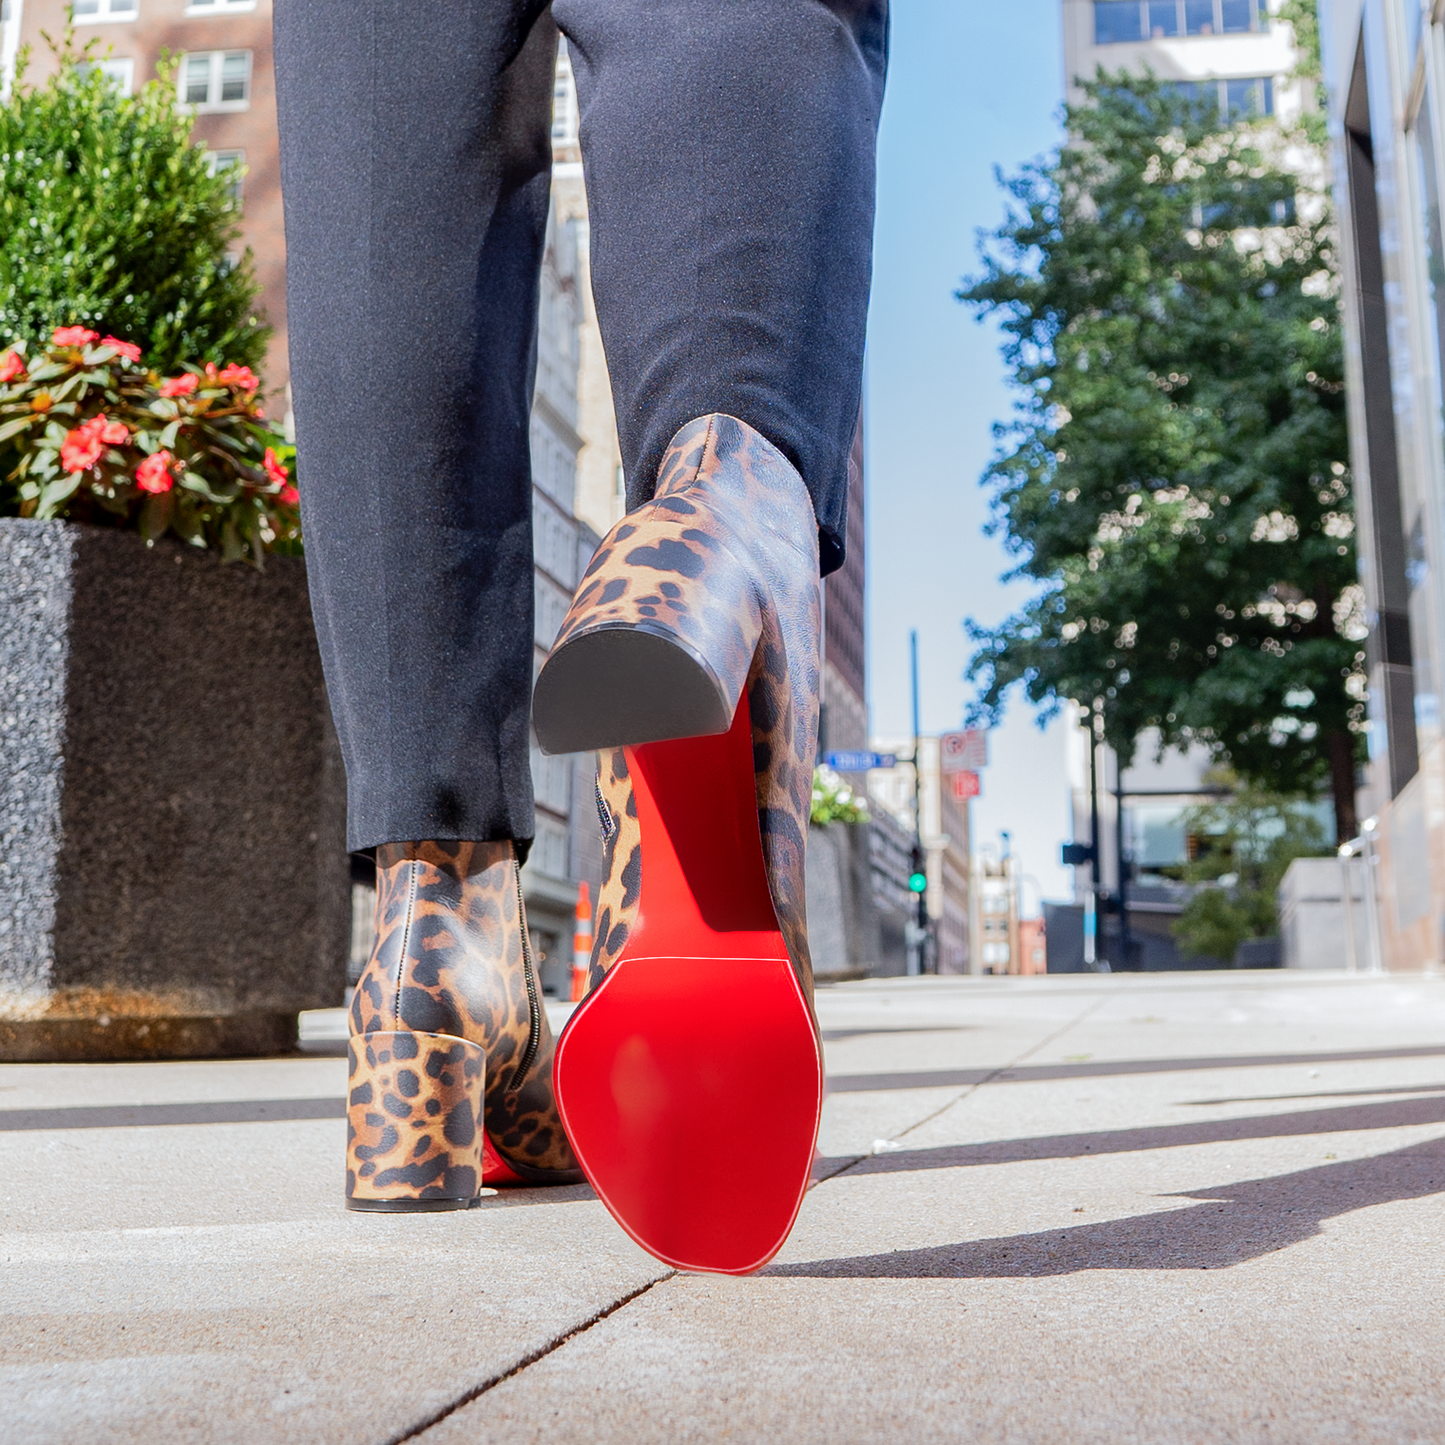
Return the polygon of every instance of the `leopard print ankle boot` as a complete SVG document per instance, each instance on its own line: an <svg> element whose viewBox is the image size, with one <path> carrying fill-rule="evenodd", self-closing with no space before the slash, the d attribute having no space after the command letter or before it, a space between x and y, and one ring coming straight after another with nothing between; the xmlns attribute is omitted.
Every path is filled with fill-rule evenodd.
<svg viewBox="0 0 1445 1445"><path fill-rule="evenodd" d="M606 875L598 899L590 991L559 1039L556 1074L560 1110L583 1170L616 1219L645 1249L679 1267L740 1274L761 1268L786 1239L806 1191L821 1108L822 1078L805 915L804 863L817 739L821 614L816 520L803 479L768 440L735 418L713 414L683 427L664 458L654 499L614 526L592 561L534 691L534 724L545 751L600 750L599 808L606 837ZM738 1158L748 1159L745 1208L731 1172Z"/></svg>
<svg viewBox="0 0 1445 1445"><path fill-rule="evenodd" d="M552 1088L553 1042L530 949L515 852L512 843L421 842L387 844L377 850L378 895L376 940L350 1009L347 1205L351 1209L396 1211L468 1208L485 1183L569 1184L582 1178L560 1122Z"/></svg>

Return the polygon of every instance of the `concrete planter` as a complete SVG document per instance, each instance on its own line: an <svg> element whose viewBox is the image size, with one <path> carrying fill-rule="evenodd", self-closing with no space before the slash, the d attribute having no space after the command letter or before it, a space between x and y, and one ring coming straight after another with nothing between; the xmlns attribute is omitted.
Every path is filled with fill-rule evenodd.
<svg viewBox="0 0 1445 1445"><path fill-rule="evenodd" d="M0 520L0 1060L147 1058L260 1054L294 1047L297 1010L341 1002L350 922L343 769L328 717L301 560L271 558L263 574L168 541L148 549L136 534L62 523Z"/></svg>

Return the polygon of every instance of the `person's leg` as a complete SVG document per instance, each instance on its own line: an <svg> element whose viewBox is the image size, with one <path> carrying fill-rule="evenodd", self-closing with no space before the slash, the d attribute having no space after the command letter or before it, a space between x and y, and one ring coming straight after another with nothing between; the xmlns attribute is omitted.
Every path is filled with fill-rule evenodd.
<svg viewBox="0 0 1445 1445"><path fill-rule="evenodd" d="M529 438L540 264L548 206L555 35L541 0L460 0L440 6L395 0L280 0L274 18L288 257L289 336L305 543L314 615L348 778L350 846L354 851L404 839L516 841L525 849L534 832L527 725L534 645Z"/></svg>
<svg viewBox="0 0 1445 1445"><path fill-rule="evenodd" d="M824 574L842 563L848 458L858 415L872 248L875 140L887 58L887 0L556 0L553 13L568 39L577 80L590 215L592 280L616 406L630 508L650 497L667 444L684 424L711 412L729 413L757 429L797 467L815 504Z"/></svg>
<svg viewBox="0 0 1445 1445"><path fill-rule="evenodd" d="M579 1178L552 1096L552 1040L527 939L517 866L534 832L528 717L533 651L530 429L539 282L550 182L550 115L557 35L539 0L457 0L444 6L389 0L281 0L274 18L287 232L291 359L308 576L327 685L348 772L350 847L377 849L377 942L352 1000L347 1201L353 1209L464 1208L486 1182L564 1183Z"/></svg>

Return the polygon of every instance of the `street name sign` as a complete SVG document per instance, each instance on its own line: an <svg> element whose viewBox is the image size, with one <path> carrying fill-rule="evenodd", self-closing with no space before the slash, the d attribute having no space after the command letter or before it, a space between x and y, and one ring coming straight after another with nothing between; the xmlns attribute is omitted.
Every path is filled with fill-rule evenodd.
<svg viewBox="0 0 1445 1445"><path fill-rule="evenodd" d="M824 753L822 761L828 767L839 772L862 772L877 768L890 768L896 765L896 755L864 751L836 751Z"/></svg>

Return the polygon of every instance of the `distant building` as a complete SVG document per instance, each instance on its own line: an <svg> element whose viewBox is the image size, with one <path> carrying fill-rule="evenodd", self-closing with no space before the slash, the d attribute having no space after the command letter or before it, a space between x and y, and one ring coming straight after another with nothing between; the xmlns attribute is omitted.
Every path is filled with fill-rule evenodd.
<svg viewBox="0 0 1445 1445"><path fill-rule="evenodd" d="M1133 763L1124 769L1121 794L1116 755L1107 745L1099 744L1096 757L1099 834L1098 955L1116 969L1125 967L1117 909L1122 845L1130 931L1136 961L1147 969L1175 969L1182 964L1171 930L1193 890L1181 881L1185 866L1197 855L1200 840L1189 833L1189 811L1220 798L1222 792L1205 778L1213 763L1207 750L1199 745L1184 753L1171 750L1156 760L1157 735L1150 729L1139 737ZM1074 842L1090 843L1089 735L1077 704L1066 706L1066 752ZM1092 886L1092 867L1086 863L1074 867L1074 900L1082 906ZM1119 803L1123 804L1123 838L1119 831Z"/></svg>
<svg viewBox="0 0 1445 1445"><path fill-rule="evenodd" d="M844 566L823 580L824 634L820 750L867 750L869 729L866 681L865 544L865 475L863 423L860 415L850 458L846 539L847 556Z"/></svg>
<svg viewBox="0 0 1445 1445"><path fill-rule="evenodd" d="M1045 922L1043 918L1021 919L1019 927L1019 972L1024 975L1039 975L1047 972Z"/></svg>
<svg viewBox="0 0 1445 1445"><path fill-rule="evenodd" d="M968 800L956 798L950 780L940 773L938 737L926 736L920 739L919 772L919 811L928 885L925 897L934 936L935 956L928 961L929 968L940 973L959 974L980 971L979 961L971 946L971 917L970 814ZM868 792L876 813L885 812L910 836L915 826L914 768L911 761L913 739L875 739L873 750L896 755L900 761L892 768L872 770L868 776Z"/></svg>
<svg viewBox="0 0 1445 1445"><path fill-rule="evenodd" d="M973 859L970 924L973 956L978 962L973 972L991 975L1026 973L1020 942L1019 890L1021 880L1017 858L1011 855L1000 858L981 853Z"/></svg>
<svg viewBox="0 0 1445 1445"><path fill-rule="evenodd" d="M1157 78L1199 97L1215 96L1224 114L1294 115L1309 101L1302 83L1290 78L1298 60L1291 27L1276 20L1281 0L1061 0L1066 88L1071 102L1083 101L1079 81L1093 79L1100 67L1109 72L1150 70Z"/></svg>
<svg viewBox="0 0 1445 1445"><path fill-rule="evenodd" d="M578 132L578 102L566 40L560 41L555 83L552 133L553 151L553 205L557 216L574 227L578 264L579 327L578 338L577 428L584 442L576 461L575 512L601 538L625 512L625 485L611 391L592 292L590 270L590 227Z"/></svg>
<svg viewBox="0 0 1445 1445"><path fill-rule="evenodd" d="M574 514L578 457L585 443L578 429L582 267L576 219L561 219L555 205L549 218L541 282L537 370L530 438L533 478L534 607L534 675L541 668L564 619L576 587L601 537ZM601 879L601 840L594 800L595 761L593 755L545 756L533 740L531 763L536 799L536 837L522 877L534 947L545 989L565 994L570 976L573 925L578 881L587 881L595 893Z"/></svg>

